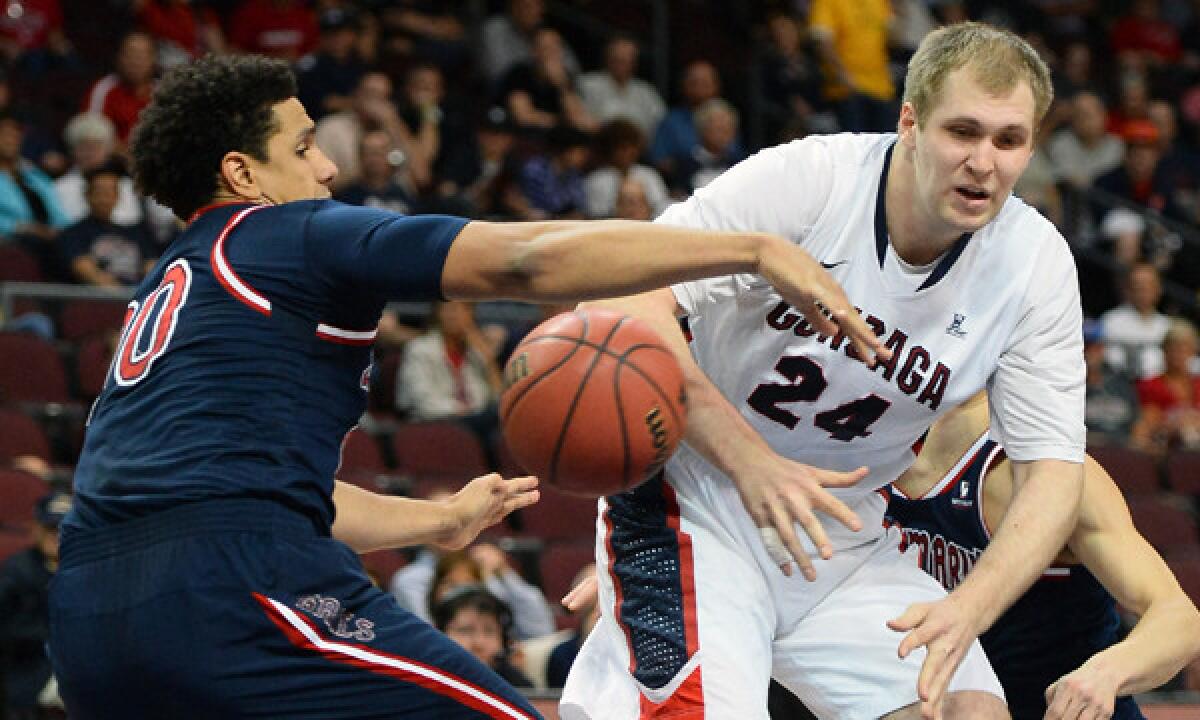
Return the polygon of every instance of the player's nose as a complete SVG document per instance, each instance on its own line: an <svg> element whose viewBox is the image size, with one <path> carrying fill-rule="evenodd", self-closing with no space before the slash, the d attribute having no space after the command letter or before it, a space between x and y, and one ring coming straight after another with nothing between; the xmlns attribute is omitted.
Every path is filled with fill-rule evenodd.
<svg viewBox="0 0 1200 720"><path fill-rule="evenodd" d="M316 177L319 183L325 186L330 186L336 178L339 172L335 163L331 160L318 148L315 160L315 167Z"/></svg>
<svg viewBox="0 0 1200 720"><path fill-rule="evenodd" d="M995 168L995 161L994 148L990 141L985 140L974 145L969 154L966 163L968 170L977 177L982 177L988 175Z"/></svg>

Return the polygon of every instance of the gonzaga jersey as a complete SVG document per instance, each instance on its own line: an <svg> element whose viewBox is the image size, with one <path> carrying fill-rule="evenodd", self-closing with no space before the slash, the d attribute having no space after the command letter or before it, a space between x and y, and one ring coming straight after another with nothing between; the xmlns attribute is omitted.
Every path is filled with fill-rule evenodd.
<svg viewBox="0 0 1200 720"><path fill-rule="evenodd" d="M979 638L1004 690L1014 720L1041 720L1046 710L1044 691L1062 676L1078 668L1093 655L1117 642L1120 621L1113 598L1083 565L1050 567L1034 585ZM924 496L911 499L891 485L886 521L903 529L902 547L916 546L919 565L950 592L961 582L989 543L989 533L983 517L982 501L987 471L1004 456L1004 449L986 435L980 438L951 471ZM1139 720L1144 717L1131 697L1118 698L1113 717L1118 720Z"/></svg>
<svg viewBox="0 0 1200 720"><path fill-rule="evenodd" d="M865 464L871 474L854 488L831 490L858 511L866 527L880 528L885 501L874 491L893 481L913 461L911 446L939 415L988 386L995 432L1016 459L1054 458L1082 463L1084 442L1081 313L1074 264L1066 243L1051 224L1017 198L1009 197L995 220L973 234L962 236L946 254L927 267L911 267L897 256L888 238L884 198L895 135L814 136L762 151L663 214L659 222L685 226L774 232L800 245L825 266L894 356L872 369L853 359L851 346L843 336L820 336L762 277L740 274L675 285L672 289L691 326L693 356L726 397L779 454L811 465L845 472ZM667 468L673 483L686 495L724 476L685 446ZM835 547L853 546L870 539L827 521L826 528Z"/></svg>
<svg viewBox="0 0 1200 720"><path fill-rule="evenodd" d="M271 206L236 204L214 206L198 214L136 291L105 386L94 406L75 480L76 504L66 529L96 528L187 502L216 498L269 498L307 515L319 529L327 530L333 518L331 495L342 440L365 409L371 349L382 308L387 300L440 298L441 271L450 245L467 220L441 216L409 217L322 200Z"/></svg>

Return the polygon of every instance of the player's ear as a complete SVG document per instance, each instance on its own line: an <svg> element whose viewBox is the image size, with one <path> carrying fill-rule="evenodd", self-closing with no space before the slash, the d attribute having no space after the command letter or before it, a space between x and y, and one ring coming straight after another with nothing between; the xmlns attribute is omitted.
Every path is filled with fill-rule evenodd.
<svg viewBox="0 0 1200 720"><path fill-rule="evenodd" d="M256 200L262 196L262 192L257 183L248 158L245 154L231 150L222 157L220 165L220 175L224 183L235 196Z"/></svg>
<svg viewBox="0 0 1200 720"><path fill-rule="evenodd" d="M900 142L907 144L911 144L914 138L917 124L917 114L915 109L911 102L906 101L902 104L897 127Z"/></svg>

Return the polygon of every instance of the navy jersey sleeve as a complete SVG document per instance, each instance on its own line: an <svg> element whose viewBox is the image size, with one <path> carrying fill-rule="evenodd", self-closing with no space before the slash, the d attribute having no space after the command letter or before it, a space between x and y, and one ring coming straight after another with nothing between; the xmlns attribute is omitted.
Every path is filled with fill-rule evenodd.
<svg viewBox="0 0 1200 720"><path fill-rule="evenodd" d="M333 291L348 290L372 295L387 300L422 300L441 299L441 278L444 265L451 244L469 220L445 215L406 216L383 210L345 205L334 201L316 202L305 228L306 246L312 272Z"/></svg>

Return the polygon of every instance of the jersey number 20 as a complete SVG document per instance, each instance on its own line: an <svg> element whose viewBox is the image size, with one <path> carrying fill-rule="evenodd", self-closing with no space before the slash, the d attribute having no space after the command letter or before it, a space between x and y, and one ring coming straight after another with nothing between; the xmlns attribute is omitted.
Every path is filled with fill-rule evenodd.
<svg viewBox="0 0 1200 720"><path fill-rule="evenodd" d="M780 403L816 402L828 386L822 367L806 356L783 356L775 366L775 370L788 380L791 384L759 384L746 401L750 406L762 415L791 429L799 423L800 417L788 410L780 407ZM859 437L867 437L872 433L868 428L882 416L892 403L874 393L843 404L833 409L817 413L813 418L814 425L830 433L832 438L847 442Z"/></svg>
<svg viewBox="0 0 1200 720"><path fill-rule="evenodd" d="M133 300L128 307L120 343L113 361L113 378L120 386L131 386L142 380L149 372L154 362L166 351L174 332L180 311L186 302L191 285L192 273L186 260L178 259L168 267L159 286L140 302Z"/></svg>

